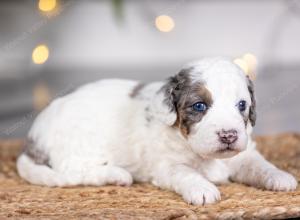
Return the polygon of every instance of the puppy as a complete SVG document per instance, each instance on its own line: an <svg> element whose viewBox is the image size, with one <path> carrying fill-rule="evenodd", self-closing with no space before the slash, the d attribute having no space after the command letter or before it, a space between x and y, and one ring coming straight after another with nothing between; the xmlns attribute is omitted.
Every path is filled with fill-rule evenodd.
<svg viewBox="0 0 300 220"><path fill-rule="evenodd" d="M171 190L181 195L186 202L197 205L213 203L220 199L220 193L215 184L225 183L230 180L265 189L279 191L295 190L297 183L294 177L266 161L255 149L255 144L250 135L256 119L253 84L245 75L240 68L230 61L222 58L211 58L192 63L186 66L176 75L164 81L147 84L126 80L104 80L86 85L71 94L56 100L37 117L29 133L27 143L17 162L17 168L21 177L33 184L61 187L79 185L90 185L99 186L110 184L129 186L134 181L151 183L159 187Z"/></svg>

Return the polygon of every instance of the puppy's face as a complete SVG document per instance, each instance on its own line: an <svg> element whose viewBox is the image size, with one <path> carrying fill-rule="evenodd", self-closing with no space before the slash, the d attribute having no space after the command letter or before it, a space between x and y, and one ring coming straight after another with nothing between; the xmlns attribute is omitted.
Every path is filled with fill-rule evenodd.
<svg viewBox="0 0 300 220"><path fill-rule="evenodd" d="M219 59L211 62L203 61L195 63L184 69L178 74L170 79L164 88L165 94L164 104L168 105L171 110L176 116L176 120L172 126L180 131L181 134L186 140L194 152L206 158L224 158L233 156L246 149L248 138L247 127L254 126L255 120L255 103L252 83L238 67L230 61Z"/></svg>

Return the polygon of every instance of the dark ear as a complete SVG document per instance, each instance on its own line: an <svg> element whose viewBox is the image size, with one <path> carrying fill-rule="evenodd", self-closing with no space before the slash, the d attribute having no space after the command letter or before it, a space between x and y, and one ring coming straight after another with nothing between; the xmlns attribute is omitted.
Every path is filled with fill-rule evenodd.
<svg viewBox="0 0 300 220"><path fill-rule="evenodd" d="M177 117L177 104L183 92L186 88L187 87L190 80L189 73L189 69L184 69L174 76L169 78L159 91L157 93L152 102L152 110L151 112L155 118L170 126L174 125L176 121Z"/></svg>
<svg viewBox="0 0 300 220"><path fill-rule="evenodd" d="M249 119L252 126L252 128L255 124L256 120L256 103L254 91L254 85L252 81L249 77L250 76L247 76L247 80L248 88L250 94L251 100L251 104L249 112Z"/></svg>

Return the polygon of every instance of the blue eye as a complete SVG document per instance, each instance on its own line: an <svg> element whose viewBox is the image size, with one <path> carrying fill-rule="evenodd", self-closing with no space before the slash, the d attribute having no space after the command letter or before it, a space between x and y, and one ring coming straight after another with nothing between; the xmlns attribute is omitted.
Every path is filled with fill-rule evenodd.
<svg viewBox="0 0 300 220"><path fill-rule="evenodd" d="M238 107L239 111L243 112L244 111L245 111L247 106L246 101L242 100L238 103Z"/></svg>
<svg viewBox="0 0 300 220"><path fill-rule="evenodd" d="M194 110L199 112L203 112L206 111L207 107L208 106L204 103L202 102L198 102L192 105L193 109Z"/></svg>

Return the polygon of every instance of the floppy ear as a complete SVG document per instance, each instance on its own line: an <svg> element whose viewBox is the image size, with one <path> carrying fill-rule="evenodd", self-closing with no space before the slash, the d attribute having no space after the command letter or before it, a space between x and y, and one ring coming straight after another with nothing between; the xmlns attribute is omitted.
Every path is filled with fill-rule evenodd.
<svg viewBox="0 0 300 220"><path fill-rule="evenodd" d="M254 91L254 85L252 81L249 77L248 75L247 77L248 91L249 91L251 99L251 104L249 112L249 119L252 126L252 128L255 124L256 120L256 103Z"/></svg>
<svg viewBox="0 0 300 220"><path fill-rule="evenodd" d="M174 76L169 78L166 82L156 94L152 101L151 105L151 110L152 116L169 126L171 126L175 124L177 117L177 104L180 98L182 91L183 88L187 86L187 84L189 81L189 76L188 72L190 72L186 69L182 69L178 74Z"/></svg>

